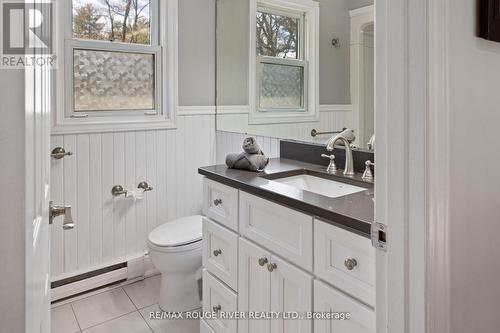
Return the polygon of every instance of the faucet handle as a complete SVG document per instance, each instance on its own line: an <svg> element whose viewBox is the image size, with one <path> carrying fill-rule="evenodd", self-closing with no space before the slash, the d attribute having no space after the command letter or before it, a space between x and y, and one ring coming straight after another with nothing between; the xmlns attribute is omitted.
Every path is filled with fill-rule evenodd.
<svg viewBox="0 0 500 333"><path fill-rule="evenodd" d="M326 170L326 172L330 173L334 173L338 170L337 169L335 162L335 155L333 154L330 155L322 154L321 157L328 158L330 159L330 162Z"/></svg>
<svg viewBox="0 0 500 333"><path fill-rule="evenodd" d="M321 157L328 158L331 160L334 160L335 158L334 154L329 155L325 154L322 154Z"/></svg>
<svg viewBox="0 0 500 333"><path fill-rule="evenodd" d="M371 166L375 166L375 163L371 162L371 160L367 160L365 163L366 167L362 177L363 180L372 181L374 180L374 176L372 170L371 171Z"/></svg>

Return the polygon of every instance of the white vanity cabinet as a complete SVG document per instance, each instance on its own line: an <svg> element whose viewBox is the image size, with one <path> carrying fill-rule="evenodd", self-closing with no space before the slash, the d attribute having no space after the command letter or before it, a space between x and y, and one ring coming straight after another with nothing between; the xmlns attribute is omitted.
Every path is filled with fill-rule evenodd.
<svg viewBox="0 0 500 333"><path fill-rule="evenodd" d="M239 243L239 287L238 310L245 312L262 312L283 314L287 313L291 314L297 312L304 315L312 311L312 287L313 277L309 274L247 240L240 238ZM253 319L248 318L238 321L238 332L252 333L253 332L308 333L312 332L312 321L307 319L290 319L281 315L271 320Z"/></svg>
<svg viewBox="0 0 500 333"><path fill-rule="evenodd" d="M370 244L370 240L295 210L205 178L205 195L204 204L203 243L204 286L203 311L237 311L245 316L238 320L219 319L201 320L201 332L230 333L316 333L331 332L354 333L375 332L374 293L374 250ZM311 319L311 313L349 312L352 317L348 320ZM270 319L254 318L264 314L278 317ZM301 318L294 318L298 314Z"/></svg>

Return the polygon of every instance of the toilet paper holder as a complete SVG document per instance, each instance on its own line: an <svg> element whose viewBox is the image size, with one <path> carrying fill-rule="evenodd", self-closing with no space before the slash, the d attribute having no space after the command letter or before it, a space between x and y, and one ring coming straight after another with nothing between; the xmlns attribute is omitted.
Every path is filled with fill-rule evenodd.
<svg viewBox="0 0 500 333"><path fill-rule="evenodd" d="M111 191L112 195L114 196L127 195L127 190L121 185L114 185ZM142 189L145 192L154 190L153 189L153 187L149 186L149 184L147 182L143 181L139 183L137 187L138 188Z"/></svg>

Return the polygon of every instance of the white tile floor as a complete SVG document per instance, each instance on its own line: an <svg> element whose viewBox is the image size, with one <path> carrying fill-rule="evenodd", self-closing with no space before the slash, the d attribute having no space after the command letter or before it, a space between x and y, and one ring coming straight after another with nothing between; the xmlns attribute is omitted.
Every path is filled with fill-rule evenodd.
<svg viewBox="0 0 500 333"><path fill-rule="evenodd" d="M54 306L51 311L52 333L152 333L199 333L199 320L150 319L150 312L161 311L158 305L158 298L160 286L160 276L155 276L135 283L112 289L108 288L99 293L92 292L88 297L79 297L74 301Z"/></svg>

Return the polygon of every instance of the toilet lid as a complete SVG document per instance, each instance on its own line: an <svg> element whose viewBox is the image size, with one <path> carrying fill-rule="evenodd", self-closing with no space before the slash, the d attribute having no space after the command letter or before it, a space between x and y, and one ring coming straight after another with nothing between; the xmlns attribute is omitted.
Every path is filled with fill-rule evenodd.
<svg viewBox="0 0 500 333"><path fill-rule="evenodd" d="M157 246L164 247L173 247L185 245L202 239L202 216L198 215L181 218L167 222L157 227L151 231L148 238L151 243Z"/></svg>

